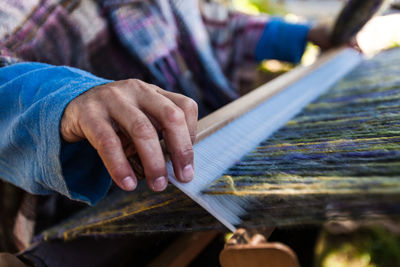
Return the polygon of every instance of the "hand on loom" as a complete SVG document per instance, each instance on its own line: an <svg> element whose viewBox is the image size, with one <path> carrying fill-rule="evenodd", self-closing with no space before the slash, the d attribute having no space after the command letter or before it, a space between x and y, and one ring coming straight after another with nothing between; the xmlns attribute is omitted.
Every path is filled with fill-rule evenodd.
<svg viewBox="0 0 400 267"><path fill-rule="evenodd" d="M124 190L131 191L137 187L137 179L127 159L127 152L134 146L140 158L148 185L153 191L163 191L166 187L168 182L167 177L166 164L158 136L157 131L161 132L169 152L177 179L184 183L192 180L194 175L193 162L193 152L192 145L196 137L198 111L196 102L184 96L163 90L156 86L134 79L130 79L110 83L95 87L76 98L67 105L62 118L60 127L62 138L68 142L76 142L86 138L97 151L115 183Z"/></svg>

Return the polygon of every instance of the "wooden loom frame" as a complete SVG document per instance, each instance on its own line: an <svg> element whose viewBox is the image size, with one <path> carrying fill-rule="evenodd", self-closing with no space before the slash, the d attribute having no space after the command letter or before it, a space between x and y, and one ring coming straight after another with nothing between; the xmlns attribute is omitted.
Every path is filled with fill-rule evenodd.
<svg viewBox="0 0 400 267"><path fill-rule="evenodd" d="M199 121L198 126L197 142L201 141L226 125L235 119L240 117L249 111L255 108L283 90L289 87L315 70L334 59L345 49L342 48L329 51L324 54L311 66L300 66L289 72L274 79L235 101L225 106ZM298 267L299 265L296 255L290 248L283 244L279 243L270 243L266 241L275 228L273 227L268 227L263 229L262 234L241 229L237 230L234 234L220 254L220 262L223 267L256 266L269 266ZM182 234L178 239L173 242L157 257L151 262L149 266L186 266L202 252L215 238L218 234L217 230L216 231L200 232L188 234ZM36 245L40 255L53 245L52 244L44 243ZM55 251L64 251L65 247L55 244ZM59 253L68 254L68 251ZM30 247L25 251L29 253ZM22 251L20 255L25 254ZM35 256L35 252L31 255Z"/></svg>
<svg viewBox="0 0 400 267"><path fill-rule="evenodd" d="M197 130L196 143L211 135L216 131L257 106L309 74L334 58L346 48L341 47L327 51L320 56L315 63L309 66L299 66L288 72L255 89L247 94L210 114L199 121ZM242 228L237 230L231 239L236 241L227 243L220 254L220 262L223 267L257 266L286 267L296 267L300 266L298 262L296 254L287 246L281 243L270 243L266 241L275 228L270 227L263 230L263 234L255 233L251 234ZM152 267L161 266L187 266L203 249L215 239L217 232L213 231L199 233L185 234L172 244L155 259L148 265ZM241 237L246 234L245 241L238 241L238 236Z"/></svg>

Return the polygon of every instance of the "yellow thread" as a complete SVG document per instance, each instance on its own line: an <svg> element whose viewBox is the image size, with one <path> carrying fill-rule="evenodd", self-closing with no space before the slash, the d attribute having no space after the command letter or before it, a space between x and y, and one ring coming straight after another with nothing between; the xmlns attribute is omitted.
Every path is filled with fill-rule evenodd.
<svg viewBox="0 0 400 267"><path fill-rule="evenodd" d="M233 177L229 175L224 175L223 178L227 180L227 182L231 188L232 190L232 191L236 192L238 190L236 190Z"/></svg>
<svg viewBox="0 0 400 267"><path fill-rule="evenodd" d="M66 230L63 234L63 237L66 242L69 237L69 233L72 232L76 232L86 228L87 229L85 230L90 232L89 228L92 227L104 225L123 218L129 216L148 210L165 206L171 203L172 201L173 200L168 200L168 201L148 207L143 208L132 212L127 212L120 216L104 220L104 221L99 222L91 224L84 226L77 227L70 230Z"/></svg>
<svg viewBox="0 0 400 267"><path fill-rule="evenodd" d="M277 144L273 145L261 146L262 147L278 147L297 146L303 146L321 144L323 143L328 144L344 143L361 142L367 141L382 140L388 140L393 139L400 138L400 136L394 136L390 137L382 137L366 138L356 139L352 139L346 140L348 139L343 139L328 141L314 142L304 143L289 143Z"/></svg>
<svg viewBox="0 0 400 267"><path fill-rule="evenodd" d="M342 191L334 190L327 190L319 191L321 190L316 191L312 190L279 190L271 191L267 193L263 192L247 191L225 192L218 192L206 193L212 195L228 195L243 196L260 195L266 197L272 195L278 195L282 196L289 195L304 195L302 196L309 195L343 195L360 193L360 190L353 190L347 189ZM396 195L398 192L398 188L389 188L385 190L361 191L363 195L380 194L388 194L392 193Z"/></svg>

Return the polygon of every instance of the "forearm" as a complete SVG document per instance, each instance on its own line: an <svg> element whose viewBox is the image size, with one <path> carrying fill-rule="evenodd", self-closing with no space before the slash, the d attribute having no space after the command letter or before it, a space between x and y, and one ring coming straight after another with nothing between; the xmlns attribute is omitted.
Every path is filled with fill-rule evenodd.
<svg viewBox="0 0 400 267"><path fill-rule="evenodd" d="M154 191L163 191L167 186L166 162L162 151L157 131L161 131L171 157L175 176L180 182L189 182L194 178L193 159L193 144L197 127L197 104L192 100L184 96L166 91L158 87L139 80L131 79L111 82L74 68L53 66L37 63L21 63L0 69L0 97L1 101L0 134L0 176L25 190L37 194L45 194L57 192L73 199L95 204L107 193L112 178L122 190L133 191L137 184L137 179L127 159L127 155L134 150L140 158L148 185ZM61 143L61 136L65 141Z"/></svg>
<svg viewBox="0 0 400 267"><path fill-rule="evenodd" d="M109 177L101 188L94 186L93 190L98 192L87 194L74 185L74 181L64 177L62 166L61 156L65 152L61 151L60 126L60 120L66 105L76 97L93 87L108 82L92 75L74 68L60 67L37 63L19 63L0 69L0 177L32 193L39 194L46 194L57 192L71 198L92 203L96 202L107 192L110 181ZM70 163L71 154L66 146L64 161Z"/></svg>

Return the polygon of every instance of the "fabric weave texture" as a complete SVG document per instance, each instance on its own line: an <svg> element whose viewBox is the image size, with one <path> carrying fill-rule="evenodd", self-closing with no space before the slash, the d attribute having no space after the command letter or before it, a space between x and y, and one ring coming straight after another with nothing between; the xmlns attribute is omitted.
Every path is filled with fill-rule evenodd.
<svg viewBox="0 0 400 267"><path fill-rule="evenodd" d="M310 104L291 121L225 172L225 174L204 190L204 194L215 195L229 194L244 199L250 199L253 204L248 207L248 213L241 226L250 227L293 225L316 223L339 220L365 220L398 219L400 211L400 49L394 49L382 53L371 59L364 61L326 93ZM152 193L143 186L135 193L116 192L95 207L85 210L70 220L39 235L36 240L45 240L61 238L66 240L87 235L109 235L173 231L192 231L221 228L219 223L176 188L169 186L164 193Z"/></svg>

